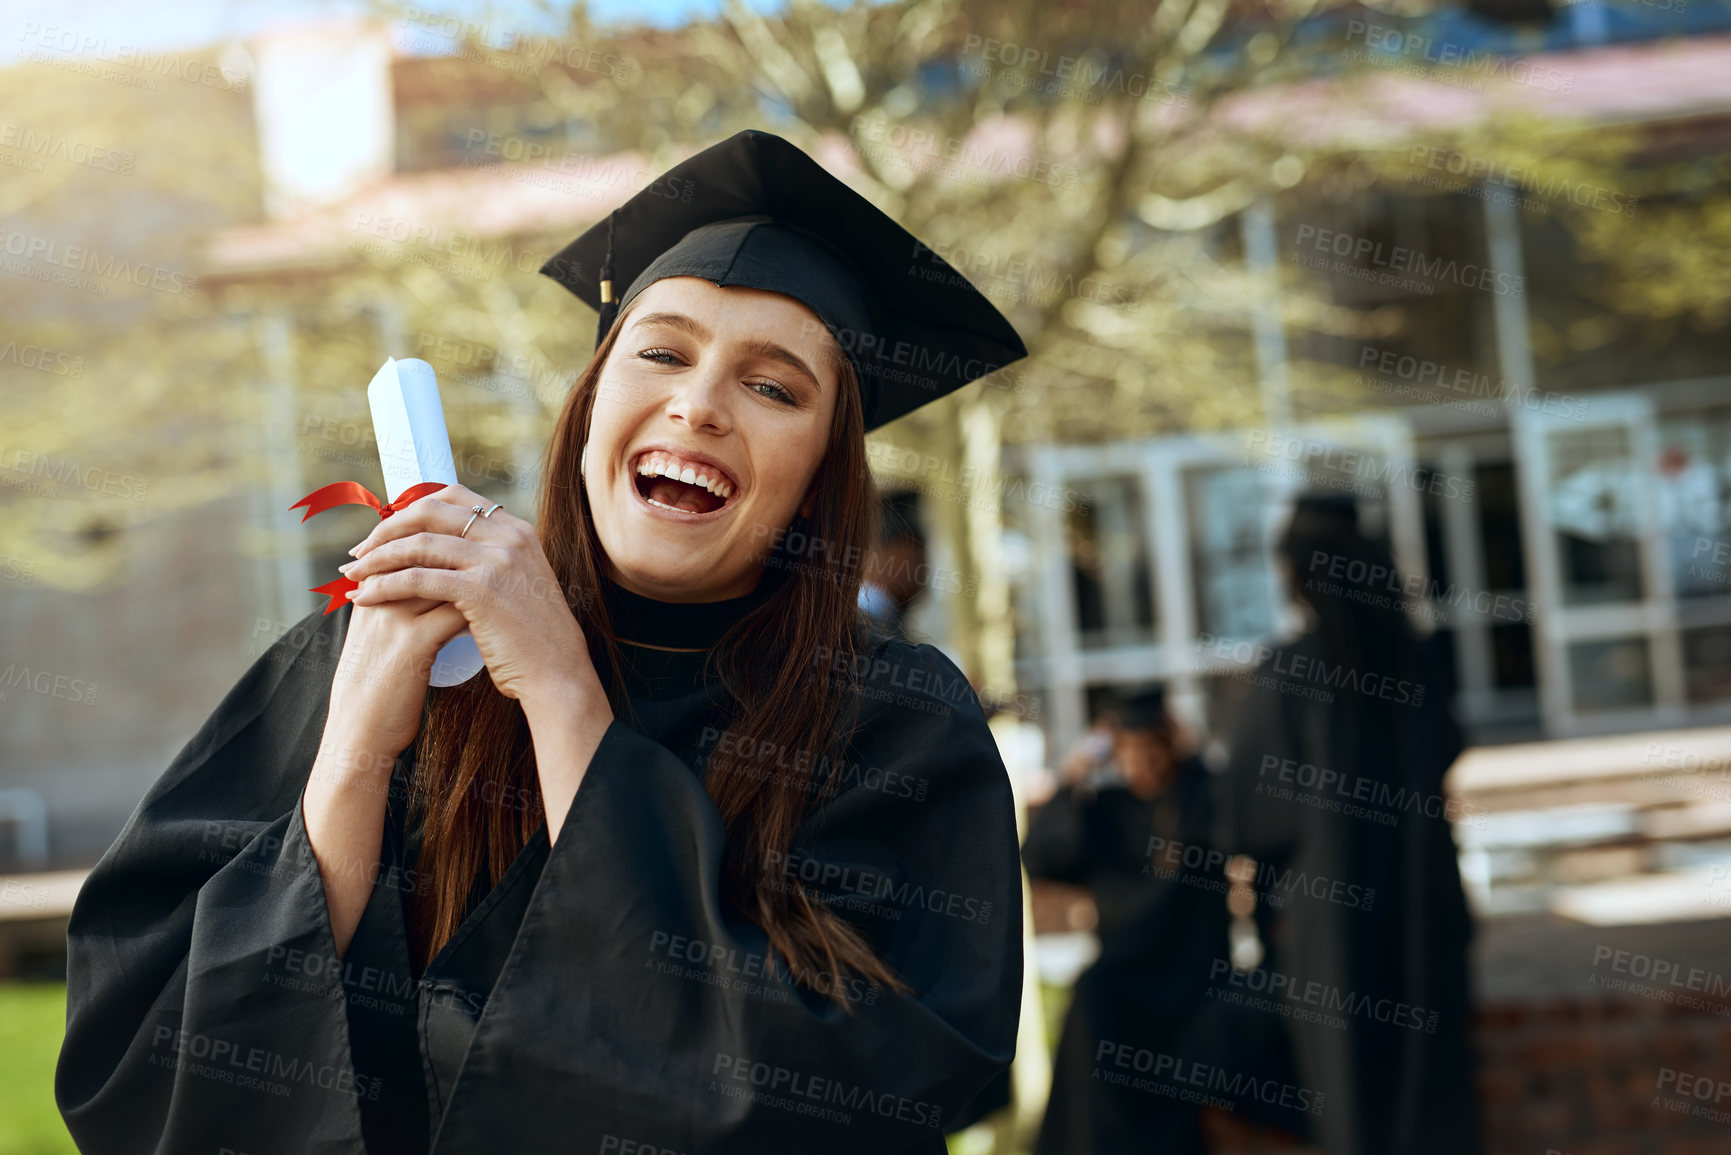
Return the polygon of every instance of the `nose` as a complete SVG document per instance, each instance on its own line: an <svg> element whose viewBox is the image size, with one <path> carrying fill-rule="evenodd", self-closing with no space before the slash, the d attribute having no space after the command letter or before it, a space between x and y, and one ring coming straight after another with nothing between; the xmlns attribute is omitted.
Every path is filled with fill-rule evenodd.
<svg viewBox="0 0 1731 1155"><path fill-rule="evenodd" d="M732 382L723 364L711 362L688 374L684 374L669 399L665 411L666 416L695 430L718 434L725 433L731 428L729 388Z"/></svg>

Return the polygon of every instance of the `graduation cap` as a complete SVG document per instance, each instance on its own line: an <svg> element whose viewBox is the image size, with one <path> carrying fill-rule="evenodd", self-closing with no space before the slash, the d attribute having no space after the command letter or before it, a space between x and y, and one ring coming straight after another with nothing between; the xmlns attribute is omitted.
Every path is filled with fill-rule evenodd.
<svg viewBox="0 0 1731 1155"><path fill-rule="evenodd" d="M1120 699L1118 710L1120 728L1125 731L1158 729L1168 721L1164 687L1156 685Z"/></svg>
<svg viewBox="0 0 1731 1155"><path fill-rule="evenodd" d="M700 276L720 286L742 286L781 293L806 305L826 324L858 373L866 430L874 429L1027 355L1026 348L1007 319L970 282L928 247L786 139L749 129L694 155L662 175L548 261L540 270L598 311L598 346L620 310L653 281L673 276Z"/></svg>

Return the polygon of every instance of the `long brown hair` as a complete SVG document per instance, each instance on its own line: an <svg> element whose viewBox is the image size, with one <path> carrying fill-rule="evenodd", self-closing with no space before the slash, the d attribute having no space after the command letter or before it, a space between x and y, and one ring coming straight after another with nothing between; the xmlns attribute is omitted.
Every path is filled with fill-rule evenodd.
<svg viewBox="0 0 1731 1155"><path fill-rule="evenodd" d="M840 394L825 453L815 476L811 517L797 516L786 534L767 540L760 555L770 592L720 639L708 658L710 676L719 677L731 700L730 742L718 742L704 769L704 783L728 831L722 871L724 898L738 914L760 927L795 979L847 1006L842 991L855 978L905 989L858 932L781 870L802 821L836 786L860 696L854 672L864 642L857 605L861 559L875 535L879 503L865 455L862 405L853 364L834 348ZM423 832L416 870L431 883L414 891L410 934L422 970L461 925L475 880L483 872L494 886L545 818L530 735L521 707L482 677L458 687L432 689L417 742L409 816ZM602 369L626 321L617 319L566 399L543 459L538 496L540 541L579 625L617 717L632 718L603 584L604 554L578 474ZM746 751L775 751L773 773L746 755ZM812 541L822 549L788 549Z"/></svg>

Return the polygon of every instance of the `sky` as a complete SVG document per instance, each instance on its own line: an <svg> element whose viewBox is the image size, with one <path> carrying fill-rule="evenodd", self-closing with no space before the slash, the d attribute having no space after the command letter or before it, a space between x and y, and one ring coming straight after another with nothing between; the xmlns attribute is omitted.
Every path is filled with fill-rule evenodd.
<svg viewBox="0 0 1731 1155"><path fill-rule="evenodd" d="M368 6L355 0L167 0L157 3L140 3L136 0L7 0L0 4L0 68L8 64L51 29L149 51L189 48L248 37L270 24L366 10ZM420 5L401 3L400 10L457 17L516 32L532 34L551 30L540 4L526 0L425 0ZM591 11L598 20L646 22L667 26L716 13L721 0L590 0ZM776 6L761 0L749 0L755 8ZM113 55L98 48L96 55Z"/></svg>

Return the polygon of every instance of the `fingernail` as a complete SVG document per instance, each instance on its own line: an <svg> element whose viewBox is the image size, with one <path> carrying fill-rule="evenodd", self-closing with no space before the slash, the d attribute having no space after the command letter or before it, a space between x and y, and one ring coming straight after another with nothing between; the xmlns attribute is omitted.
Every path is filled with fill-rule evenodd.
<svg viewBox="0 0 1731 1155"><path fill-rule="evenodd" d="M356 588L345 591L344 596L347 599L352 599L361 591L359 585Z"/></svg>
<svg viewBox="0 0 1731 1155"><path fill-rule="evenodd" d="M339 566L338 568L340 572L346 575L349 570L358 564L358 560Z"/></svg>
<svg viewBox="0 0 1731 1155"><path fill-rule="evenodd" d="M360 556L361 548L364 543L358 543L358 544L347 552L352 556L357 558Z"/></svg>

